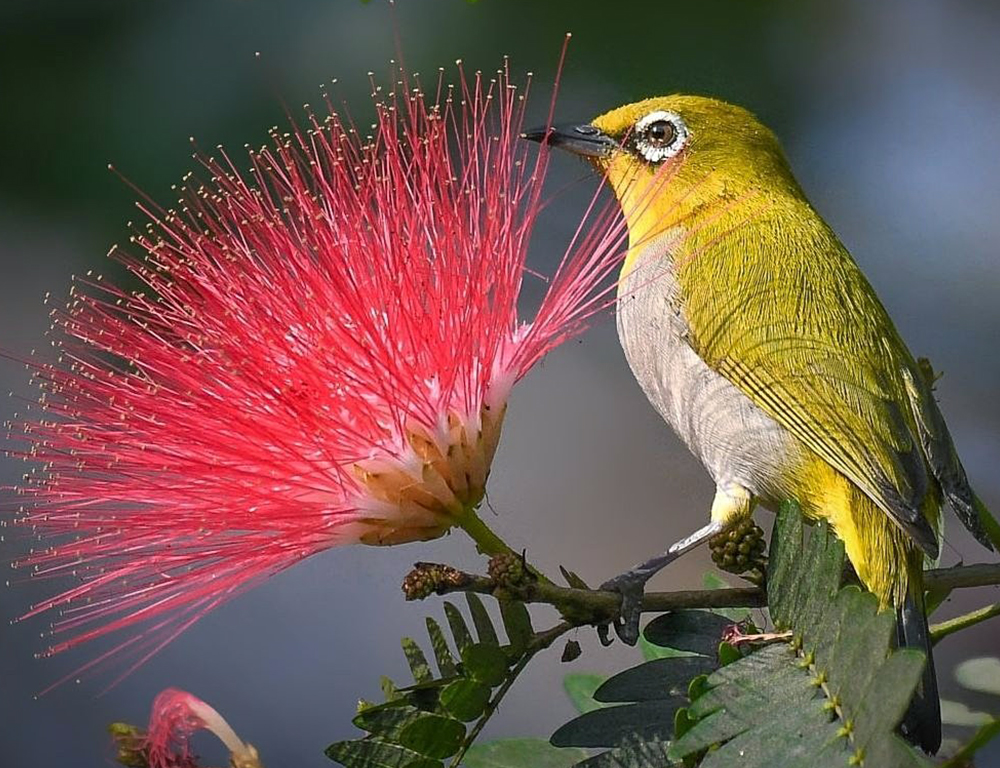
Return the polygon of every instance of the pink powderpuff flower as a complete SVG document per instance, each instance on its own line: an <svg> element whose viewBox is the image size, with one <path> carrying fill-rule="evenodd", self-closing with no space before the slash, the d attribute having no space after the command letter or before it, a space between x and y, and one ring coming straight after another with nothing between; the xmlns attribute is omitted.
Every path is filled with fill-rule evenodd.
<svg viewBox="0 0 1000 768"><path fill-rule="evenodd" d="M37 578L75 576L77 583L32 607L27 617L54 611L52 654L118 630L131 629L130 637L89 665L126 652L137 666L217 605L313 554L348 543L380 545L431 539L457 525L468 529L486 552L503 548L475 516L497 446L511 389L548 351L582 330L588 317L613 302L614 272L624 254L625 225L616 208L593 200L530 322L517 316L529 239L544 202L541 193L548 155L520 141L526 91L513 85L506 65L491 78L465 76L459 62L458 83L449 87L440 75L429 93L403 70L386 94L373 85L376 119L367 137L329 104L323 118L309 112L306 127L271 133L271 146L249 151L249 173L241 172L227 154L199 158L203 177L185 176L177 209L163 210L148 200L138 205L149 222L133 231L133 253L111 250L141 288L134 291L89 275L74 284L67 307L53 310L57 362L33 364L43 415L16 423L25 443L16 453L40 466L19 490L24 502L16 521L38 536L41 544L16 563Z"/></svg>
<svg viewBox="0 0 1000 768"><path fill-rule="evenodd" d="M235 768L263 768L256 748L242 741L224 718L211 706L189 693L178 689L166 689L157 696L153 703L147 732L136 744L138 753L144 753L149 768L197 768L197 762L190 745L191 736L202 729L214 734L230 752L230 767Z"/></svg>

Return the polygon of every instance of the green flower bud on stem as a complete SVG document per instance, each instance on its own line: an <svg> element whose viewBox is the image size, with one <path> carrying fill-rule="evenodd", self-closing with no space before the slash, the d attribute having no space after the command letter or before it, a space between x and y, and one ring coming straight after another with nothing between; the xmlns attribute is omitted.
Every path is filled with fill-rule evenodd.
<svg viewBox="0 0 1000 768"><path fill-rule="evenodd" d="M747 518L711 538L709 542L712 560L722 570L741 575L749 581L759 585L762 581L766 566L764 532L751 518Z"/></svg>
<svg viewBox="0 0 1000 768"><path fill-rule="evenodd" d="M420 562L415 564L413 569L407 575L401 585L406 601L420 600L445 589L461 588L467 584L469 576L450 566L440 564Z"/></svg>

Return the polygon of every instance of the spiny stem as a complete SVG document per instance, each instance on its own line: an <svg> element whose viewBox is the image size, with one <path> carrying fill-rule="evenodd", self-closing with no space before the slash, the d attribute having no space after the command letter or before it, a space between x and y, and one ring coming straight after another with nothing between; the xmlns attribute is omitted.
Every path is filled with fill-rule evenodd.
<svg viewBox="0 0 1000 768"><path fill-rule="evenodd" d="M1000 603L995 603L960 616L935 624L930 627L932 642L935 644L948 635L979 623L1000 614Z"/></svg>

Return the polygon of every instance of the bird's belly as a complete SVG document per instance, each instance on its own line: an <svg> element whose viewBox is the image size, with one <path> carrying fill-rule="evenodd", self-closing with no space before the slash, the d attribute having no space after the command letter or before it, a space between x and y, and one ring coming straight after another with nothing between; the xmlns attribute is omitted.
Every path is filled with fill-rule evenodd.
<svg viewBox="0 0 1000 768"><path fill-rule="evenodd" d="M806 459L802 445L731 383L708 366L687 343L689 329L682 311L668 248L654 244L647 248L620 284L617 323L619 337L633 374L656 410L666 420L721 487L741 485L766 503L787 497L795 475Z"/></svg>

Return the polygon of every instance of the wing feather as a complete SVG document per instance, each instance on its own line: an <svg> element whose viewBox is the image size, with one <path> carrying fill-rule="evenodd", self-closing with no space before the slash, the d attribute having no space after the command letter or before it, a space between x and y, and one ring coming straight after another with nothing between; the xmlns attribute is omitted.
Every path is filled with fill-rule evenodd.
<svg viewBox="0 0 1000 768"><path fill-rule="evenodd" d="M923 448L932 472L940 484L960 520L976 539L988 549L993 550L993 544L984 524L981 504L971 487L933 393L934 374L928 361L920 359L918 375L904 370L904 380Z"/></svg>
<svg viewBox="0 0 1000 768"><path fill-rule="evenodd" d="M832 233L823 225L807 239L807 247L791 247L778 258L705 257L688 261L678 273L685 298L684 310L692 330L689 341L701 358L803 443L859 487L930 555L935 557L939 546L933 529L922 511L931 481L906 387L906 373L917 367L868 282ZM744 245L751 249L760 245L752 241Z"/></svg>

